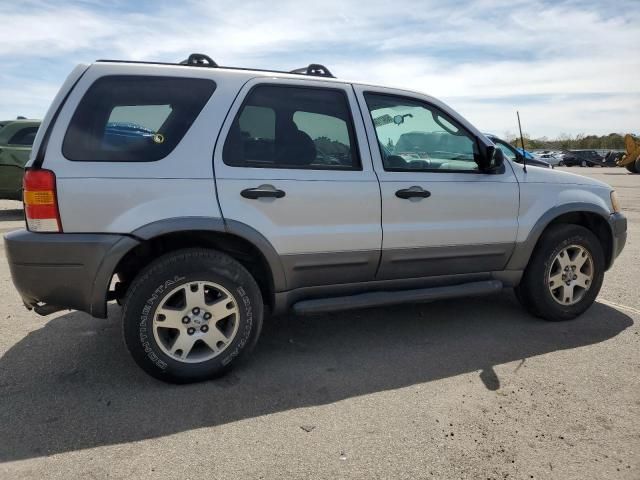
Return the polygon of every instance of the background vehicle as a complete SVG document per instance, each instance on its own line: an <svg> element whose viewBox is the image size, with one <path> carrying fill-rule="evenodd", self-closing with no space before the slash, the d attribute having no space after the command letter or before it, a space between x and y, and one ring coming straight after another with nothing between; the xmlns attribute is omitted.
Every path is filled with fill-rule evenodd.
<svg viewBox="0 0 640 480"><path fill-rule="evenodd" d="M640 138L627 134L625 137L625 153L621 160L618 161L617 165L625 168L632 173L640 173Z"/></svg>
<svg viewBox="0 0 640 480"><path fill-rule="evenodd" d="M563 157L556 153L542 153L536 156L537 159L542 160L548 163L553 166L563 166L564 164Z"/></svg>
<svg viewBox="0 0 640 480"><path fill-rule="evenodd" d="M563 163L567 166L579 166L586 167L603 166L603 157L594 150L570 150L563 156Z"/></svg>
<svg viewBox="0 0 640 480"><path fill-rule="evenodd" d="M626 243L626 222L610 186L592 179L542 168L524 168L504 158L504 152L449 106L423 93L336 80L325 66L313 64L291 73L220 67L207 56L194 53L184 65L103 61L77 67L66 80L46 116L24 176L26 229L5 235L5 250L14 283L26 306L43 315L70 307L104 319L108 300L121 302L125 343L138 365L155 378L175 382L191 382L220 376L248 354L257 341L266 312L308 315L338 310L488 294L513 286L522 304L531 314L552 321L574 319L594 303L605 274Z"/></svg>
<svg viewBox="0 0 640 480"><path fill-rule="evenodd" d="M498 148L502 151L506 158L522 165L523 161L522 149L517 149L507 142L492 134L485 134L496 146ZM526 161L527 165L532 165L547 168L552 168L552 165L544 159L540 159L528 153Z"/></svg>
<svg viewBox="0 0 640 480"><path fill-rule="evenodd" d="M5 199L22 200L22 180L24 167L28 160L35 137L40 124L39 120L15 120L6 122L4 126L0 127L0 198Z"/></svg>
<svg viewBox="0 0 640 480"><path fill-rule="evenodd" d="M603 160L603 166L612 167L618 166L619 161L624 157L625 152L623 151L611 150L606 153Z"/></svg>

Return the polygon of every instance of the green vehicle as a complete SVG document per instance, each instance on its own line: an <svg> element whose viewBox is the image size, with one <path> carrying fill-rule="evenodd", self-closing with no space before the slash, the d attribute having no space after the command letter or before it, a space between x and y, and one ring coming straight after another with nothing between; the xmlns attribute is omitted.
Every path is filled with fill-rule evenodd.
<svg viewBox="0 0 640 480"><path fill-rule="evenodd" d="M35 137L41 122L38 120L14 120L10 121L0 121L0 199L22 200L22 179L24 171L24 167L28 160Z"/></svg>

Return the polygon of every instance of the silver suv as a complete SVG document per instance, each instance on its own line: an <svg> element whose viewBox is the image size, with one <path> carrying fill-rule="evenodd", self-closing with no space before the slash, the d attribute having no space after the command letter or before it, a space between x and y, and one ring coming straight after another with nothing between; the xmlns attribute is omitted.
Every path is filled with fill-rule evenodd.
<svg viewBox="0 0 640 480"><path fill-rule="evenodd" d="M192 382L221 375L256 345L265 313L278 314L291 310L297 315L486 294L513 286L527 311L551 321L573 319L594 303L606 271L625 245L626 223L610 186L578 175L512 163L482 133L444 103L421 93L338 80L322 64L285 72L218 67L207 55L194 54L181 64L103 61L77 67L62 86L39 130L23 180L27 229L5 235L6 250L14 282L28 308L42 314L73 308L105 319L110 300L123 304L124 339L134 359L150 375L171 382Z"/></svg>

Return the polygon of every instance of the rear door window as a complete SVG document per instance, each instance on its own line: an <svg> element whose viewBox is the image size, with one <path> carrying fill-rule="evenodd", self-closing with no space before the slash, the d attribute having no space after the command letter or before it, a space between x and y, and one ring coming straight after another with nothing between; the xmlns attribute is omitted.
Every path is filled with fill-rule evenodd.
<svg viewBox="0 0 640 480"><path fill-rule="evenodd" d="M107 76L99 79L88 89L72 118L64 139L63 154L68 160L79 161L133 162L160 160L171 153L184 136L214 91L216 86L213 81L204 79L146 76Z"/></svg>
<svg viewBox="0 0 640 480"><path fill-rule="evenodd" d="M328 170L361 170L361 165L348 100L343 91L329 88L262 85L255 88L249 93L231 127L223 148L223 160L225 164L238 167Z"/></svg>

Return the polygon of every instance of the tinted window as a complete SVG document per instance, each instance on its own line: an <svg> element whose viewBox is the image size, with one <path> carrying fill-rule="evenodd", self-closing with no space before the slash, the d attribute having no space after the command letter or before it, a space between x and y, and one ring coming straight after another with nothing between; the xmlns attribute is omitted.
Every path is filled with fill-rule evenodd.
<svg viewBox="0 0 640 480"><path fill-rule="evenodd" d="M398 171L479 171L476 160L478 153L475 139L454 121L433 107L424 103L405 98L386 95L366 94L365 98L375 127L385 170Z"/></svg>
<svg viewBox="0 0 640 480"><path fill-rule="evenodd" d="M330 89L274 86L260 86L253 89L247 97L232 125L223 148L223 160L227 165L243 167L305 169L360 169L360 164L347 97L342 91Z"/></svg>
<svg viewBox="0 0 640 480"><path fill-rule="evenodd" d="M33 127L27 127L22 129L17 132L9 139L8 144L13 145L32 146L36 136L38 129L37 125Z"/></svg>
<svg viewBox="0 0 640 480"><path fill-rule="evenodd" d="M144 76L107 76L98 80L89 88L74 114L64 139L63 153L67 159L78 161L156 161L168 155L179 143L215 89L214 81L202 79Z"/></svg>

